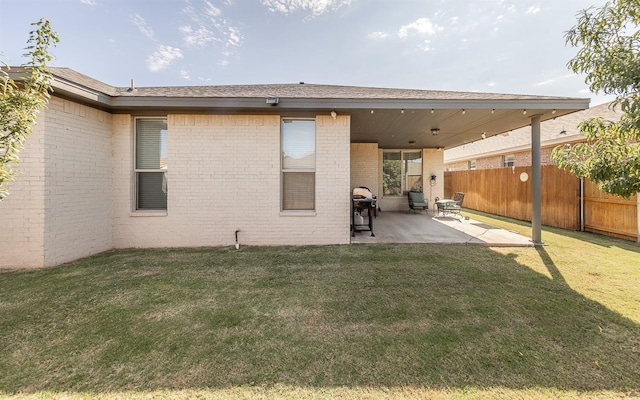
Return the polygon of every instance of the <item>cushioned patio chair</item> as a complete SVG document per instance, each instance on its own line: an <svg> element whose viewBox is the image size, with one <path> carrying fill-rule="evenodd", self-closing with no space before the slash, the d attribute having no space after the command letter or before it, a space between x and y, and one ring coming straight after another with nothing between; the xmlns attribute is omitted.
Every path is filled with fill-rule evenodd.
<svg viewBox="0 0 640 400"><path fill-rule="evenodd" d="M414 191L408 191L408 197L409 209L415 213L416 210L428 210L428 202L426 201L422 192Z"/></svg>

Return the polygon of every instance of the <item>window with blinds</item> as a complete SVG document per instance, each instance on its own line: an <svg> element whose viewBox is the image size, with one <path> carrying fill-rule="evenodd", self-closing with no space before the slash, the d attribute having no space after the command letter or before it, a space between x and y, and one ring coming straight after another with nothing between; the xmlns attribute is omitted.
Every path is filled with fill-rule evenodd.
<svg viewBox="0 0 640 400"><path fill-rule="evenodd" d="M165 118L142 118L136 119L135 130L135 166L136 210L167 210L167 180L166 173L168 168L167 157L167 145L168 137L167 122Z"/></svg>
<svg viewBox="0 0 640 400"><path fill-rule="evenodd" d="M282 185L282 210L315 210L315 120L291 119L283 119L281 126L281 145Z"/></svg>

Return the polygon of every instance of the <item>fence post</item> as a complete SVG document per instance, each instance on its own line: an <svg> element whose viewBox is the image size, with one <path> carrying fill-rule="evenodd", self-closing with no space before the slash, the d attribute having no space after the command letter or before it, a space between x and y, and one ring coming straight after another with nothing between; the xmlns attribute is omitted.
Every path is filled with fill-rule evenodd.
<svg viewBox="0 0 640 400"><path fill-rule="evenodd" d="M640 192L638 192L636 196L637 201L636 202L637 222L637 232L636 230L637 238L637 242L640 243Z"/></svg>

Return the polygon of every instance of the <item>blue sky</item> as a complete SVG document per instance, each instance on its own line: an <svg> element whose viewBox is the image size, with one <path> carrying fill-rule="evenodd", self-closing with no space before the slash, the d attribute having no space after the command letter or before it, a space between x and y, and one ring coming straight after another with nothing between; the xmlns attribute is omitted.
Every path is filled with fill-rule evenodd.
<svg viewBox="0 0 640 400"><path fill-rule="evenodd" d="M310 83L403 88L531 94L592 98L592 106L606 100L590 94L582 76L573 75L565 66L578 50L565 45L564 32L574 25L579 10L604 4L604 0L236 0L0 0L0 61L17 66L26 60L22 57L32 22L44 17L50 20L62 40L53 51L56 58L52 65L71 68L114 86L128 86L132 78L138 86L202 85L306 82Z"/></svg>

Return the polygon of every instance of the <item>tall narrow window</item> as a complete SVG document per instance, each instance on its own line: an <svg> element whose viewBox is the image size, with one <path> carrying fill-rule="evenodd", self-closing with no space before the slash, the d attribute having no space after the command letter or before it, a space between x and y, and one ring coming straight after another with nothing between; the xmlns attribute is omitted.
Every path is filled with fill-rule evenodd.
<svg viewBox="0 0 640 400"><path fill-rule="evenodd" d="M167 145L168 137L167 122L165 118L142 118L136 120L135 133L135 164L136 210L167 210L167 182L166 173L168 168L167 157Z"/></svg>
<svg viewBox="0 0 640 400"><path fill-rule="evenodd" d="M281 127L282 161L282 210L315 210L315 120L283 119Z"/></svg>
<svg viewBox="0 0 640 400"><path fill-rule="evenodd" d="M507 155L503 156L503 166L506 167L511 167L515 165L515 159L514 155Z"/></svg>
<svg viewBox="0 0 640 400"><path fill-rule="evenodd" d="M403 188L403 193L410 191L423 191L422 176L422 151L408 151L403 153L405 184Z"/></svg>
<svg viewBox="0 0 640 400"><path fill-rule="evenodd" d="M396 150L394 151L383 151L383 194L389 196L400 196L412 190L419 191L423 191L422 172L422 151L406 151Z"/></svg>
<svg viewBox="0 0 640 400"><path fill-rule="evenodd" d="M383 154L383 194L389 196L400 196L402 193L402 159L400 151L385 151Z"/></svg>

